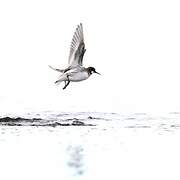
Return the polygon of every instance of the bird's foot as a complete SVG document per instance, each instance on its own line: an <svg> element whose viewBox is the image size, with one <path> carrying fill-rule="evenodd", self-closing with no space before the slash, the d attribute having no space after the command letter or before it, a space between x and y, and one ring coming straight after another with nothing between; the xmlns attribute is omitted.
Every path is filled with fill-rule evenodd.
<svg viewBox="0 0 180 180"><path fill-rule="evenodd" d="M67 82L67 85L65 80L65 87L64 85L63 90L66 89L67 86L69 85L70 81Z"/></svg>

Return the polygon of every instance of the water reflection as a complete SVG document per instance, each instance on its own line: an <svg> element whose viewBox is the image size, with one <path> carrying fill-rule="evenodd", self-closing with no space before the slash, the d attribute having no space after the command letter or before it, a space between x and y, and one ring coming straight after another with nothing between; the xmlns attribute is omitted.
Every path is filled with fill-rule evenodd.
<svg viewBox="0 0 180 180"><path fill-rule="evenodd" d="M80 175L84 174L85 169L84 164L84 154L83 156L84 151L83 147L79 145L74 145L76 146L71 145L69 147L68 145L67 151L68 155L68 159L67 164L69 168L73 170L73 174L76 175Z"/></svg>

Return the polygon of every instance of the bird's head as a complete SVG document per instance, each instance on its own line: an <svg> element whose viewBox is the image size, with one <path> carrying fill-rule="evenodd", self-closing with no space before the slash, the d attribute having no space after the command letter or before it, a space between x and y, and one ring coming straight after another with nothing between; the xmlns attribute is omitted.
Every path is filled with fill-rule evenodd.
<svg viewBox="0 0 180 180"><path fill-rule="evenodd" d="M87 69L89 74L91 75L91 74L95 73L101 75L101 74L96 71L94 67L88 67Z"/></svg>

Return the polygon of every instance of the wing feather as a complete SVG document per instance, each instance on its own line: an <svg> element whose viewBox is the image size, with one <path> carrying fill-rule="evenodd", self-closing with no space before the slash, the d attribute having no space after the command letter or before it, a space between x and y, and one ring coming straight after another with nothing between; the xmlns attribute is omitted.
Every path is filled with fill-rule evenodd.
<svg viewBox="0 0 180 180"><path fill-rule="evenodd" d="M85 49L84 37L83 32L83 27L81 23L79 24L81 25L78 25L75 32L74 33L71 43L69 56L68 65L71 66L75 66L79 65L82 66L83 62L83 57L86 50Z"/></svg>

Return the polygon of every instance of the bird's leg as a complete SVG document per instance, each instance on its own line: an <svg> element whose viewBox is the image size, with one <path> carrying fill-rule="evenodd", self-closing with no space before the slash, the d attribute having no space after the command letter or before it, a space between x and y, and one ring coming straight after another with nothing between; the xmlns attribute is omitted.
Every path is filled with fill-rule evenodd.
<svg viewBox="0 0 180 180"><path fill-rule="evenodd" d="M65 87L64 85L63 90L66 89L67 85L68 86L70 82L69 79L66 85L65 83Z"/></svg>
<svg viewBox="0 0 180 180"><path fill-rule="evenodd" d="M68 81L64 81L65 85L63 88L64 89L65 88L67 83L66 82Z"/></svg>
<svg viewBox="0 0 180 180"><path fill-rule="evenodd" d="M68 83L63 87L63 90L67 88L66 87L70 84L70 81L66 82Z"/></svg>
<svg viewBox="0 0 180 180"><path fill-rule="evenodd" d="M67 77L68 79L68 83L67 81L63 81L65 82L65 87L64 85L63 90L66 89L67 85L68 86L70 82L68 75ZM66 84L66 82L67 82L67 83Z"/></svg>

